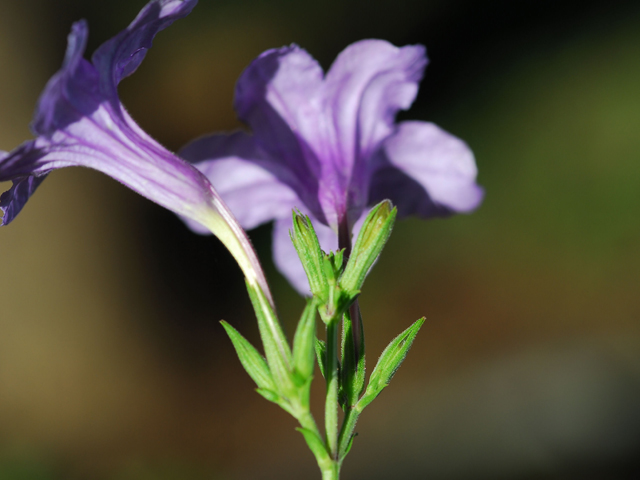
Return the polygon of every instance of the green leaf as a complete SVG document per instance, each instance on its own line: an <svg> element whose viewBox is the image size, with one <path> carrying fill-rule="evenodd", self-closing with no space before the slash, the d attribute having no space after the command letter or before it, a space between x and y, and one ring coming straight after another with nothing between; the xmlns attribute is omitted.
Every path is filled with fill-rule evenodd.
<svg viewBox="0 0 640 480"><path fill-rule="evenodd" d="M346 457L350 451L353 445L354 440L355 438L358 434L356 433L351 435L350 439L343 455L342 458Z"/></svg>
<svg viewBox="0 0 640 480"><path fill-rule="evenodd" d="M293 349L293 363L295 371L307 382L313 374L315 353L314 352L314 347L316 335L316 321L317 304L315 299L309 299L298 324L294 338Z"/></svg>
<svg viewBox="0 0 640 480"><path fill-rule="evenodd" d="M309 281L310 289L314 296L324 299L326 298L327 282L324 270L324 256L310 218L294 210L293 213L293 229L290 233L291 239L297 252Z"/></svg>
<svg viewBox="0 0 640 480"><path fill-rule="evenodd" d="M384 200L372 209L366 218L361 229L340 281L340 286L354 297L359 293L366 277L381 252L391 233L398 210L393 206L389 200Z"/></svg>
<svg viewBox="0 0 640 480"><path fill-rule="evenodd" d="M343 324L341 374L341 388L340 397L343 401L343 409L345 410L356 404L360 396L364 390L365 382L365 349L363 323L361 318L359 306L356 302L344 315ZM351 315L357 315L357 322L352 322ZM357 328L357 334L353 329Z"/></svg>
<svg viewBox="0 0 640 480"><path fill-rule="evenodd" d="M318 364L323 378L326 378L326 373L325 375L326 367L326 342L320 339L316 338L315 343L315 350Z"/></svg>
<svg viewBox="0 0 640 480"><path fill-rule="evenodd" d="M425 319L424 316L390 342L381 355L375 368L371 375L365 394L358 403L360 410L367 406L387 386L405 358L418 332L424 323Z"/></svg>
<svg viewBox="0 0 640 480"><path fill-rule="evenodd" d="M293 383L291 364L292 360L290 350L278 319L265 295L259 288L252 285L247 282L247 288L257 317L259 329L265 352L266 360L272 375L277 391L282 395L286 396L295 390Z"/></svg>
<svg viewBox="0 0 640 480"><path fill-rule="evenodd" d="M271 374L265 360L255 348L233 327L225 321L221 321L221 323L232 342L242 365L260 389L272 390L276 388Z"/></svg>
<svg viewBox="0 0 640 480"><path fill-rule="evenodd" d="M318 463L330 461L330 456L322 439L318 435L318 434L309 429L299 427L295 429L302 433L310 449L318 461Z"/></svg>
<svg viewBox="0 0 640 480"><path fill-rule="evenodd" d="M277 404L278 405L290 414L295 417L295 412L287 401L277 393L271 390L259 388L255 390L262 396L269 401Z"/></svg>

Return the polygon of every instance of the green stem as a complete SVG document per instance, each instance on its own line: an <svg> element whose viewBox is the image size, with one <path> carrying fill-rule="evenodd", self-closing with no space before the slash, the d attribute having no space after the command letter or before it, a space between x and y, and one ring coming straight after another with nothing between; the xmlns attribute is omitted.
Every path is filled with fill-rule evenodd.
<svg viewBox="0 0 640 480"><path fill-rule="evenodd" d="M340 463L336 462L332 462L330 467L322 470L322 480L339 480L340 470Z"/></svg>
<svg viewBox="0 0 640 480"><path fill-rule="evenodd" d="M327 324L326 353L327 364L326 365L326 379L327 387L325 409L325 419L326 439L327 447L333 459L337 461L338 449L338 392L339 384L338 361L338 323L337 318L333 317Z"/></svg>
<svg viewBox="0 0 640 480"><path fill-rule="evenodd" d="M301 427L311 431L316 434L321 438L317 425L314 418L309 410L307 410L297 415L297 419Z"/></svg>

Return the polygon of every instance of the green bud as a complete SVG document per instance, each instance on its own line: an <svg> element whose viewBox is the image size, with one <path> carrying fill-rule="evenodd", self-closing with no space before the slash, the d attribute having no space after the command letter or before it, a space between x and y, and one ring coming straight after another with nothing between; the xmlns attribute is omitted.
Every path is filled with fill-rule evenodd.
<svg viewBox="0 0 640 480"><path fill-rule="evenodd" d="M293 215L293 229L290 233L292 241L300 259L309 281L311 292L321 299L326 299L327 282L325 274L325 256L321 249L317 236L309 217L294 210Z"/></svg>
<svg viewBox="0 0 640 480"><path fill-rule="evenodd" d="M367 274L380 254L389 237L393 227L398 210L393 206L389 200L385 200L372 209L365 220L343 274L340 280L340 286L352 296L356 296L361 289Z"/></svg>

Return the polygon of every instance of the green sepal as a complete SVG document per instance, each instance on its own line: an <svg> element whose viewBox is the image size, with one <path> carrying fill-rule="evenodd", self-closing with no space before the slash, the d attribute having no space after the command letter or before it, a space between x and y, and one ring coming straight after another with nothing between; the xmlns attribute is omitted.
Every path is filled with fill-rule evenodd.
<svg viewBox="0 0 640 480"><path fill-rule="evenodd" d="M315 343L315 351L318 364L323 378L326 378L326 351L327 347L326 346L326 342L320 339L316 338Z"/></svg>
<svg viewBox="0 0 640 480"><path fill-rule="evenodd" d="M295 390L291 367L292 357L290 349L285 337L278 319L266 297L259 287L255 287L247 282L247 288L257 317L259 329L265 352L266 360L272 375L278 393L287 396Z"/></svg>
<svg viewBox="0 0 640 480"><path fill-rule="evenodd" d="M418 332L425 321L424 317L417 321L394 339L391 342L385 349L381 355L375 368L372 373L365 393L358 403L359 410L361 410L374 400L384 388L388 386L392 378L402 363L406 356Z"/></svg>
<svg viewBox="0 0 640 480"><path fill-rule="evenodd" d="M291 239L300 259L307 276L309 283L311 292L316 296L323 300L326 298L327 282L324 269L324 254L321 249L315 230L309 217L293 210L293 230L289 232Z"/></svg>
<svg viewBox="0 0 640 480"><path fill-rule="evenodd" d="M360 310L357 305L346 311L343 320L341 379L339 397L344 411L357 403L364 390L365 384L365 349L363 323L360 314ZM355 312L358 316L358 322L352 322L351 316ZM358 334L354 335L354 327L358 329Z"/></svg>
<svg viewBox="0 0 640 480"><path fill-rule="evenodd" d="M380 254L390 235L397 215L397 210L389 200L384 200L372 209L365 219L340 281L340 286L354 298L360 290L369 271Z"/></svg>
<svg viewBox="0 0 640 480"><path fill-rule="evenodd" d="M304 437L307 444L314 455L318 461L318 463L331 461L330 456L322 439L318 435L318 434L309 429L298 427L295 429L300 432Z"/></svg>
<svg viewBox="0 0 640 480"><path fill-rule="evenodd" d="M315 323L317 308L316 300L313 298L308 300L296 330L293 345L293 365L296 373L306 381L313 375L315 356L316 323Z"/></svg>
<svg viewBox="0 0 640 480"><path fill-rule="evenodd" d="M271 374L265 360L255 348L233 327L225 321L220 322L231 340L242 365L249 375L260 389L273 390L276 388Z"/></svg>

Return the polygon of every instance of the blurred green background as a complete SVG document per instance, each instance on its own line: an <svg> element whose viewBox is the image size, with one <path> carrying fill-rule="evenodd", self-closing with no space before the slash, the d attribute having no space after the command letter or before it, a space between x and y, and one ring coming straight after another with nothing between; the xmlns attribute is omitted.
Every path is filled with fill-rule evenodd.
<svg viewBox="0 0 640 480"><path fill-rule="evenodd" d="M640 3L611 0L473 0L332 0L321 2L282 0L202 0L191 15L160 34L140 70L120 86L122 102L145 129L173 150L200 134L239 127L232 108L233 85L242 70L262 50L295 42L309 50L326 68L345 45L365 37L385 38L396 44L424 43L431 61L414 108L400 117L431 120L467 141L475 153L487 199L475 214L428 222L409 220L399 223L384 254L367 282L362 301L370 363L393 336L424 314L428 320L393 384L362 416L354 449L344 465L344 479L640 479ZM258 333L238 269L216 239L193 235L172 215L94 171L70 168L50 175L15 222L0 233L0 480L135 480L318 479L314 462L289 416L254 393L217 321L224 317L254 341ZM70 22L87 17L91 30L89 52L128 24L145 2L141 0L0 0L0 149L10 150L29 137L28 125L37 97L49 77L60 67ZM272 267L269 225L251 233L266 266L283 321L290 332L303 303ZM322 388L318 380L313 401L319 407Z"/></svg>

